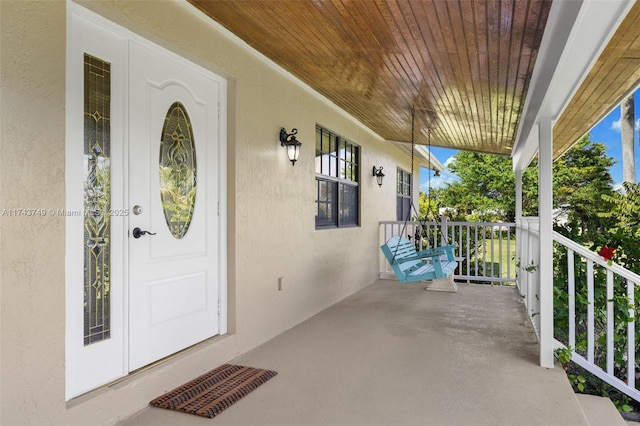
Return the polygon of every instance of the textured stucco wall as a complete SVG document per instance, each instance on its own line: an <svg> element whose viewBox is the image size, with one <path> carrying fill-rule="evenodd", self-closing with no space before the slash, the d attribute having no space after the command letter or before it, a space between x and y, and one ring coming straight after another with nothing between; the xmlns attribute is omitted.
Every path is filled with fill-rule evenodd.
<svg viewBox="0 0 640 426"><path fill-rule="evenodd" d="M140 374L67 403L64 399L64 243L64 220L60 217L0 216L1 316L1 424L112 424L144 407L151 398L256 346L374 281L378 274L378 221L395 219L395 166L410 167L408 158L319 97L269 65L180 2L127 2L97 1L80 4L228 79L229 83L228 126L229 305L230 335L212 340ZM64 208L65 126L65 58L66 4L62 1L1 1L0 5L1 27L1 132L0 208ZM314 166L316 122L361 145L361 227L318 231L314 230L315 194ZM277 140L280 127L297 128L303 145L299 161L292 167ZM384 166L387 177L381 189L370 175L371 166ZM278 278L284 277L284 291L277 291Z"/></svg>
<svg viewBox="0 0 640 426"><path fill-rule="evenodd" d="M50 216L25 216L15 209L63 208L65 200L64 186L65 102L65 3L1 1L0 6L1 28L0 108L1 118L0 208L3 213L0 217L1 307L1 424L44 423L57 421L53 412L64 406L64 218Z"/></svg>

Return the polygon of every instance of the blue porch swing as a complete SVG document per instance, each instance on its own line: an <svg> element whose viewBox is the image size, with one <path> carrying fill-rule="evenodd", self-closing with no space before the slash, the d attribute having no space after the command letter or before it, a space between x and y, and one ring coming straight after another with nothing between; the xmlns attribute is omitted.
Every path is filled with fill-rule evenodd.
<svg viewBox="0 0 640 426"><path fill-rule="evenodd" d="M425 250L417 251L416 245L403 236L396 236L391 238L380 247L396 276L401 283L407 283L423 281L433 281L427 289L446 291L457 291L457 287L453 281L453 274L457 266L457 261L453 252L457 245L440 246ZM413 190L415 145L414 134L415 108L412 108L411 157L410 208L408 212L400 235L404 235L412 211L417 214L413 200ZM427 214L431 213L431 177L429 173L429 202ZM428 143L430 156L431 154L431 132L429 129ZM421 221L421 229L425 228L426 217L425 221Z"/></svg>

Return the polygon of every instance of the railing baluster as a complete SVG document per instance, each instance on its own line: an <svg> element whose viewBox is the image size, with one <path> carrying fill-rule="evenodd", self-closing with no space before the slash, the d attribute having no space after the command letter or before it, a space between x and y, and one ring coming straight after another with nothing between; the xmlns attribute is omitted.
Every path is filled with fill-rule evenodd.
<svg viewBox="0 0 640 426"><path fill-rule="evenodd" d="M614 305L613 300L614 296L613 283L613 274L611 270L606 270L606 287L607 309L606 307L607 315L607 333L606 337L607 347L606 351L607 373L613 376L614 372L614 318L613 313Z"/></svg>
<svg viewBox="0 0 640 426"><path fill-rule="evenodd" d="M512 278L511 269L512 259L514 256L513 252L515 245L515 238L512 242L512 231L511 227L507 227L507 250L506 248L507 257L506 261L507 265L507 276L510 280Z"/></svg>
<svg viewBox="0 0 640 426"><path fill-rule="evenodd" d="M587 311L587 358L588 362L593 363L594 361L594 328L594 274L593 261L587 258L587 298L588 302Z"/></svg>
<svg viewBox="0 0 640 426"><path fill-rule="evenodd" d="M487 237L486 233L487 233L486 225L484 225L483 228L482 236L483 238L482 242L483 252L483 269L485 276L489 276L487 274L487 264L486 266L487 260L487 252L486 248L487 244Z"/></svg>
<svg viewBox="0 0 640 426"><path fill-rule="evenodd" d="M632 321L627 323L627 385L635 390L635 334L636 322ZM626 280L627 286L627 295L629 306L630 306L629 311L630 318L635 318L635 296L634 292L636 284L628 279Z"/></svg>
<svg viewBox="0 0 640 426"><path fill-rule="evenodd" d="M471 225L467 225L467 275L471 275Z"/></svg>
<svg viewBox="0 0 640 426"><path fill-rule="evenodd" d="M478 238L478 225L476 225L475 228L475 237L474 246L475 252L473 256L474 256L474 265L475 269L474 274L476 276L480 275L478 273L479 258L478 251L478 243L479 245Z"/></svg>
<svg viewBox="0 0 640 426"><path fill-rule="evenodd" d="M499 277L502 277L503 274L502 265L503 242L502 227L498 227L498 255L499 263L498 261L499 271Z"/></svg>
<svg viewBox="0 0 640 426"><path fill-rule="evenodd" d="M570 347L575 350L575 280L575 260L574 251L570 249L567 249L568 263L568 288L569 332L569 338L568 342Z"/></svg>

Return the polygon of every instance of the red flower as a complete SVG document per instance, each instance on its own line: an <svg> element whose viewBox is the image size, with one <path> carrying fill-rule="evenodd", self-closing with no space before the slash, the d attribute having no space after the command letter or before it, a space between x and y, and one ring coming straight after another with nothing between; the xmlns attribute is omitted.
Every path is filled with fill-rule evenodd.
<svg viewBox="0 0 640 426"><path fill-rule="evenodd" d="M614 257L615 253L615 248L606 246L603 246L599 252L598 254L602 257L603 257L605 261L608 261Z"/></svg>

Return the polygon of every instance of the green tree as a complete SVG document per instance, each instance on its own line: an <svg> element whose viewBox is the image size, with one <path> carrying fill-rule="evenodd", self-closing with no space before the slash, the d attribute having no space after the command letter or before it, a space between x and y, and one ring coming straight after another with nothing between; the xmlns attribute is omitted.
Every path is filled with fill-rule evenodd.
<svg viewBox="0 0 640 426"><path fill-rule="evenodd" d="M610 224L602 219L601 213L610 211L611 203L608 198L614 193L613 181L608 169L614 164L613 158L606 156L606 148L604 144L592 141L588 134L581 139L562 157L554 162L553 169L553 183L554 207L557 213L562 213L567 219L566 227L574 234L580 234L587 235L602 234Z"/></svg>
<svg viewBox="0 0 640 426"><path fill-rule="evenodd" d="M436 191L439 207L453 208L455 218L462 220L484 221L499 220L513 221L515 217L515 176L512 170L512 162L508 157L470 152L458 152L455 156L455 160L448 169L460 179ZM537 206L537 177L535 168L529 167L523 175L523 197L528 214L533 214L531 202Z"/></svg>
<svg viewBox="0 0 640 426"><path fill-rule="evenodd" d="M602 245L607 245L616 248L616 255L615 262L640 275L640 247L637 243L640 239L640 183L636 184L629 182L623 182L623 191L603 196L604 200L610 203L611 207L609 211L600 214L601 217L607 218L611 225L607 227L602 239L598 242Z"/></svg>
<svg viewBox="0 0 640 426"><path fill-rule="evenodd" d="M437 198L436 197L437 195L435 190L432 190L431 195L425 193L420 191L419 198L419 206L420 218L428 220L438 220L439 214Z"/></svg>
<svg viewBox="0 0 640 426"><path fill-rule="evenodd" d="M509 158L494 155L468 152L459 152L448 169L460 179L442 188L434 191L438 207L449 208L456 212L453 216L459 220L487 221L494 220L514 221L515 217L515 175L512 170L512 163ZM603 196L613 194L612 186L613 182L608 170L613 163L612 159L606 155L606 146L591 140L590 136L586 135L561 158L554 163L554 205L560 217L566 217L568 225L577 232L602 231L604 223L597 213L609 211L610 203ZM538 176L537 165L534 161L522 174L523 208L523 216L538 215Z"/></svg>

